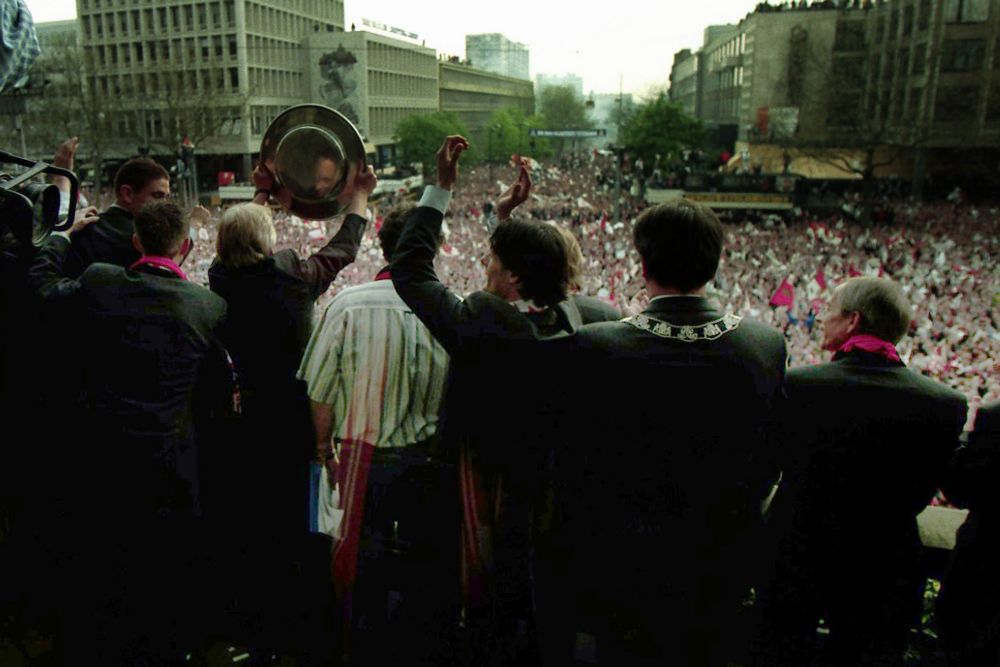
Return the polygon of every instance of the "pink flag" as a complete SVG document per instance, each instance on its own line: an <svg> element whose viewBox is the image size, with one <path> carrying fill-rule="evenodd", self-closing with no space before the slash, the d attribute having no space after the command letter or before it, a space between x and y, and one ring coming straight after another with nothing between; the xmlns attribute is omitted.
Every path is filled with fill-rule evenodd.
<svg viewBox="0 0 1000 667"><path fill-rule="evenodd" d="M863 275L858 271L853 263L851 263L848 268L849 278Z"/></svg>
<svg viewBox="0 0 1000 667"><path fill-rule="evenodd" d="M773 306L791 306L794 301L794 289L787 279L784 279L771 298L769 303Z"/></svg>
<svg viewBox="0 0 1000 667"><path fill-rule="evenodd" d="M822 290L827 290L827 282L825 277L825 273L822 268L817 270L815 277L815 280Z"/></svg>

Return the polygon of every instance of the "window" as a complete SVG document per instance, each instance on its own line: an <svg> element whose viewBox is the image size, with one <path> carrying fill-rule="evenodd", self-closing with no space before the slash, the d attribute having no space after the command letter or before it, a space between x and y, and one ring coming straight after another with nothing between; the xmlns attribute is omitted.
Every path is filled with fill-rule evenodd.
<svg viewBox="0 0 1000 667"><path fill-rule="evenodd" d="M918 30L926 30L929 26L932 10L932 0L920 0L920 5L918 17Z"/></svg>
<svg viewBox="0 0 1000 667"><path fill-rule="evenodd" d="M927 52L926 45L922 44L918 44L914 51L912 73L914 75L920 75L925 73L926 62L927 58Z"/></svg>
<svg viewBox="0 0 1000 667"><path fill-rule="evenodd" d="M944 20L951 23L982 22L988 19L990 0L945 0L944 11Z"/></svg>
<svg viewBox="0 0 1000 667"><path fill-rule="evenodd" d="M235 90L239 90L239 83L238 68L233 67L229 69L230 85L231 89Z"/></svg>
<svg viewBox="0 0 1000 667"><path fill-rule="evenodd" d="M946 87L942 86L938 89L936 98L934 116L935 122L951 122L970 121L974 119L977 112L979 100L979 86L958 86Z"/></svg>
<svg viewBox="0 0 1000 667"><path fill-rule="evenodd" d="M842 21L837 24L834 46L834 51L855 51L864 49L865 43L865 27L863 22L859 21Z"/></svg>
<svg viewBox="0 0 1000 667"><path fill-rule="evenodd" d="M945 41L942 49L941 70L945 72L961 72L978 70L982 68L985 50L985 41L980 39L973 39L969 40L951 40Z"/></svg>
<svg viewBox="0 0 1000 667"><path fill-rule="evenodd" d="M913 5L907 5L903 11L903 36L910 36L913 27L914 9Z"/></svg>

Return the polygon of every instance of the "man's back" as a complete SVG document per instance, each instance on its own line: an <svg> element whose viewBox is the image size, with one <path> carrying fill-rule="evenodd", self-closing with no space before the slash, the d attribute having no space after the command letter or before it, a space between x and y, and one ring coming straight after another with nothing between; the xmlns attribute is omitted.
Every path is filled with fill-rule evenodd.
<svg viewBox="0 0 1000 667"><path fill-rule="evenodd" d="M715 546L722 547L734 532L746 531L748 518L757 513L769 479L772 413L779 401L785 361L784 344L780 334L756 322L720 313L701 297L674 297L655 301L642 315L624 322L589 325L579 331L575 343L577 364L588 373L587 385L572 392L581 438L561 454L559 462L580 467L581 479L593 473L615 488L614 495L599 498L582 487L576 491L600 516L617 517L613 523L595 523L592 529L653 548L666 531L681 539L664 555L658 547L649 556L655 559L702 558ZM685 338L707 334L715 338L689 341ZM675 326L664 329L662 321Z"/></svg>
<svg viewBox="0 0 1000 667"><path fill-rule="evenodd" d="M140 254L133 244L134 223L130 213L118 205L113 205L101 213L98 221L76 233L64 265L64 275L70 278L79 277L89 265L99 261L127 268L140 258Z"/></svg>
<svg viewBox="0 0 1000 667"><path fill-rule="evenodd" d="M319 402L331 401L335 421L333 435L340 440L361 440L377 447L398 447L423 442L435 434L448 360L447 354L398 295L389 280L379 280L343 290L329 304L306 350L300 376L308 382L310 397Z"/></svg>
<svg viewBox="0 0 1000 667"><path fill-rule="evenodd" d="M570 428L558 451L554 467L564 520L554 544L562 544L571 589L581 591L579 630L596 633L602 664L625 664L638 658L682 664L724 664L732 645L740 603L751 587L761 526L761 505L774 474L771 436L773 415L780 401L785 361L784 341L779 333L753 321L722 313L700 296L657 298L643 314L625 321L584 326L577 334L571 360L584 374L570 376L566 395Z"/></svg>
<svg viewBox="0 0 1000 667"><path fill-rule="evenodd" d="M903 545L911 555L918 546L915 516L926 506L939 485L966 418L966 401L960 394L901 365L865 351L847 353L834 362L793 370L788 373L784 488L775 501L775 512L795 511L795 530L805 537L837 546L835 569L842 570L850 553L870 565L889 556L885 551ZM819 548L816 557L834 556Z"/></svg>

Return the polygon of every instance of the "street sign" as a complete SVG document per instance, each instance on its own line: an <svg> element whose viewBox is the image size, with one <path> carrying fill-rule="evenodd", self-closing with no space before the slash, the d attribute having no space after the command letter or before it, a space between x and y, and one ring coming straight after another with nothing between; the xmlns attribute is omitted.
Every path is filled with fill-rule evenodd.
<svg viewBox="0 0 1000 667"><path fill-rule="evenodd" d="M561 130L549 130L529 129L529 136L536 137L563 138L589 138L606 136L606 129L583 129Z"/></svg>

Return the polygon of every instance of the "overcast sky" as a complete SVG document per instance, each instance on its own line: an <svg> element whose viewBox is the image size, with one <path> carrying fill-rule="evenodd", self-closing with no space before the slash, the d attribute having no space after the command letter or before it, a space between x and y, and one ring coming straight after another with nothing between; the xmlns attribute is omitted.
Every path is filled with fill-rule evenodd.
<svg viewBox="0 0 1000 667"><path fill-rule="evenodd" d="M758 0L586 0L503 0L488 3L481 0L460 3L449 0L346 0L346 24L356 23L360 30L362 17L419 34L419 39L439 52L464 57L464 36L470 33L499 32L530 47L531 78L540 73L553 74L574 73L583 77L585 92L617 92L621 75L625 91L642 95L655 86L666 87L674 52L686 48L698 48L706 25L737 22L756 6ZM25 0L36 22L70 19L76 16L76 0Z"/></svg>

